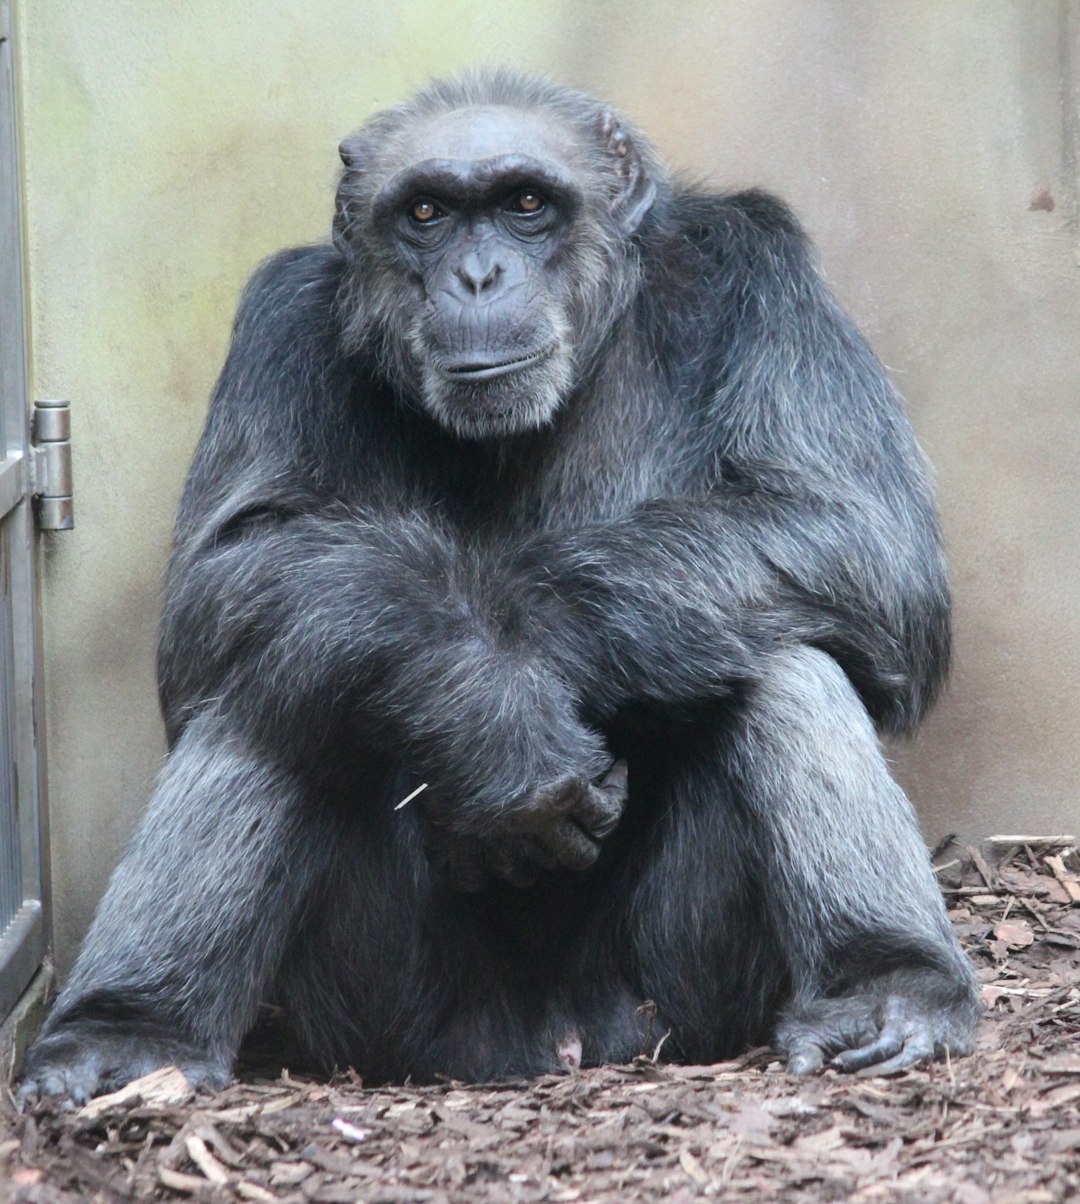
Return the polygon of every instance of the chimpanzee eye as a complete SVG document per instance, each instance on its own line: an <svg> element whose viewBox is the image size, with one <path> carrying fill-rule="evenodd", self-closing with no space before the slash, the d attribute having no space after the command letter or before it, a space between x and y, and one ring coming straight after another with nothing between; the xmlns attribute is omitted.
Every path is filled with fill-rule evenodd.
<svg viewBox="0 0 1080 1204"><path fill-rule="evenodd" d="M529 190L523 190L512 197L508 207L513 212L528 215L538 214L546 207L546 202L542 194Z"/></svg>
<svg viewBox="0 0 1080 1204"><path fill-rule="evenodd" d="M444 212L431 198L420 198L413 201L409 210L409 217L416 223L422 225L431 223L444 216Z"/></svg>

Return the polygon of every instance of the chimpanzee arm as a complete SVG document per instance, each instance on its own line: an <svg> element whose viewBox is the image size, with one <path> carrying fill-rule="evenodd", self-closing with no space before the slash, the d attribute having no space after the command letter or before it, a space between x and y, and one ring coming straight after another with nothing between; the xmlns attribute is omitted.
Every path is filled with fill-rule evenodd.
<svg viewBox="0 0 1080 1204"><path fill-rule="evenodd" d="M542 626L545 598L563 618L550 617L553 655L563 648L565 666L598 714L636 698L676 704L723 692L736 678L752 678L770 648L808 644L822 648L842 663L877 722L899 731L915 724L935 694L948 662L948 595L938 530L922 459L902 409L877 360L828 293L812 264L805 236L781 204L756 193L719 201L710 221L714 242L696 271L713 291L716 318L709 345L690 362L716 366L714 378L694 387L710 396L703 426L714 450L713 478L697 498L650 501L627 516L599 526L546 536L520 555L526 573L536 584ZM672 340L696 325L673 296L657 304L671 312ZM673 274L692 279L685 263Z"/></svg>
<svg viewBox="0 0 1080 1204"><path fill-rule="evenodd" d="M335 253L314 250L277 256L253 279L242 304L230 350L183 500L169 579L159 658L160 689L171 740L211 702L242 718L248 738L283 763L312 772L322 751L345 738L391 745L431 786L428 809L446 801L448 827L460 832L489 832L500 815L540 808L546 828L532 835L558 864L589 863L597 849L565 813L596 835L610 828L621 804L618 790L596 791L589 785L611 762L599 736L582 725L567 687L528 647L508 641L486 610L483 567L452 531L378 478L380 455L351 443L349 407L358 366L341 361L333 320ZM348 502L319 474L335 443L339 454L373 465L364 498ZM553 833L551 810L563 813Z"/></svg>
<svg viewBox="0 0 1080 1204"><path fill-rule="evenodd" d="M852 1070L878 1062L896 1069L931 1055L969 1048L978 990L949 926L911 808L887 771L866 713L896 731L915 725L938 688L948 660L948 598L938 531L919 450L882 369L825 291L810 262L802 235L782 210L756 196L727 203L714 229L722 244L715 278L719 369L704 427L712 436L716 471L696 497L655 500L602 525L549 535L520 553L525 576L536 586L536 631L551 635L551 648L597 714L645 699L669 714L686 704L722 695L742 678L753 683L717 734L718 770L701 793L724 799L716 784L726 774L760 855L771 916L791 976L792 996L776 1035L793 1071L811 1071L828 1061ZM695 322L669 298L673 321L692 331Z"/></svg>

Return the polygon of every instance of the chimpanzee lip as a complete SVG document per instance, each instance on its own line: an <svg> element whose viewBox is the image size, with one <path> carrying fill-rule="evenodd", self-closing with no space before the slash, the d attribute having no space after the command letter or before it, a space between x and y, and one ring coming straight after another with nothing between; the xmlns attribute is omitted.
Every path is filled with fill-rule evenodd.
<svg viewBox="0 0 1080 1204"><path fill-rule="evenodd" d="M553 346L549 346L512 359L493 362L480 362L473 360L465 360L455 363L442 363L441 370L448 377L454 380L478 381L491 379L514 372L534 364L549 355L553 351Z"/></svg>

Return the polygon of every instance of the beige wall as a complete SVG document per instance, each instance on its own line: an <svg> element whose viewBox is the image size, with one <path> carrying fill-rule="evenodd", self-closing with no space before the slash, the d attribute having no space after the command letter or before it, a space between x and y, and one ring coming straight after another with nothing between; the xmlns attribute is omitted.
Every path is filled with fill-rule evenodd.
<svg viewBox="0 0 1080 1204"><path fill-rule="evenodd" d="M328 229L339 136L430 76L481 60L542 70L607 97L636 117L674 164L727 185L765 183L794 202L818 241L828 275L895 374L938 475L957 598L957 667L951 692L899 766L931 833L1080 829L1077 750L1080 739L1080 468L1080 198L1077 171L1080 14L1065 0L735 0L599 3L306 0L220 3L207 0L23 0L20 6L35 393L73 398L78 530L52 539L45 557L50 792L58 952L67 961L150 787L163 747L153 688L154 633L172 514L243 278L263 255L288 242L321 238Z"/></svg>

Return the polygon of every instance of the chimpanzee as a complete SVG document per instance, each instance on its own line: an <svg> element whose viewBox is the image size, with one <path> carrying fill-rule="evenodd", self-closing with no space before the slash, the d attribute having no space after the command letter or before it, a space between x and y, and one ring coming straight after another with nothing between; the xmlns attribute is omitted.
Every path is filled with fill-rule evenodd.
<svg viewBox="0 0 1080 1204"><path fill-rule="evenodd" d="M434 84L345 139L332 242L275 254L248 284L180 508L161 633L158 681L171 752L145 819L111 882L69 981L27 1060L23 1099L53 1092L77 1100L173 1061L197 1084L223 1085L262 1001L275 1005L289 1036L280 1058L323 1072L352 1065L370 1081L517 1076L635 1056L663 1033L665 1057L709 1062L774 1036L792 1072L898 1066L969 1047L977 1006L974 980L951 931L909 803L890 776L876 733L911 731L935 697L949 661L949 597L925 464L884 370L824 287L802 228L779 200L756 190L727 195L675 182L638 132L604 105L566 88L496 70Z"/></svg>

